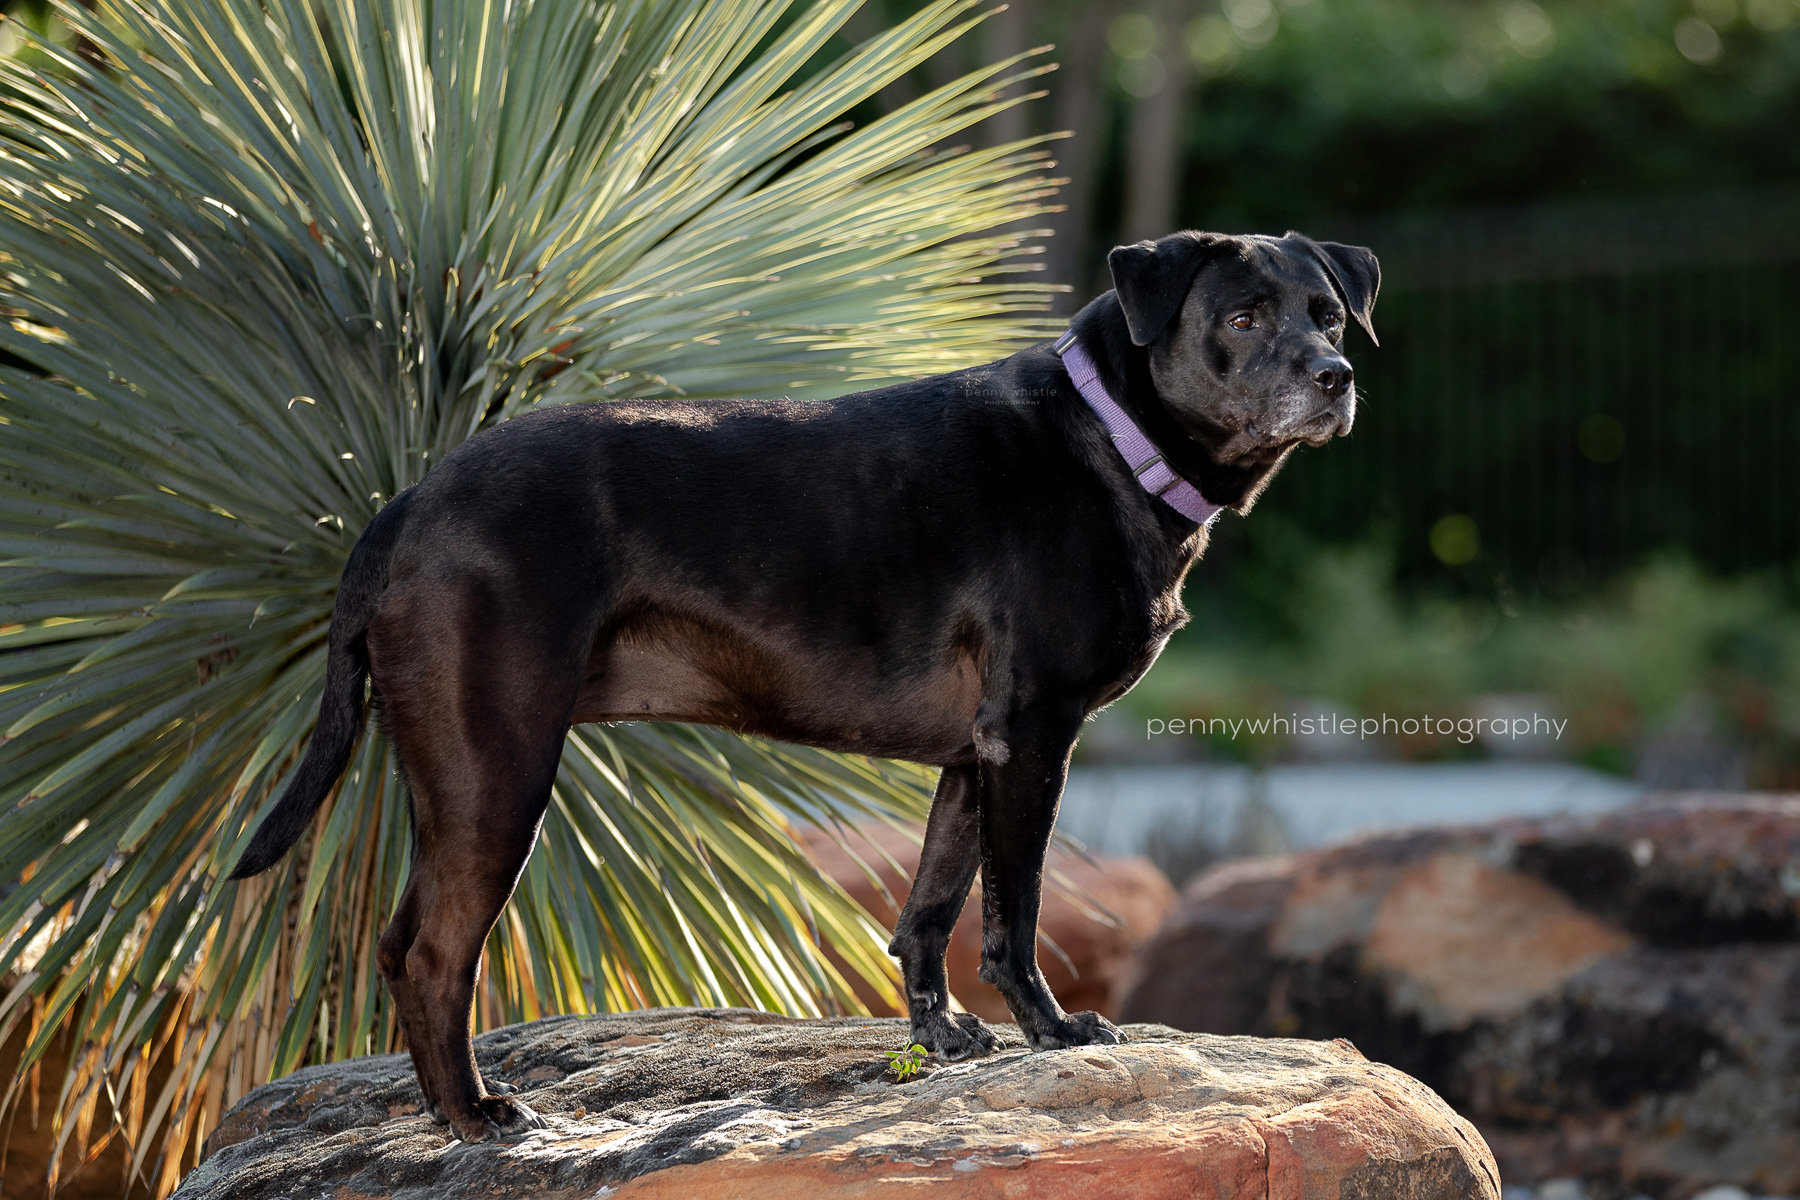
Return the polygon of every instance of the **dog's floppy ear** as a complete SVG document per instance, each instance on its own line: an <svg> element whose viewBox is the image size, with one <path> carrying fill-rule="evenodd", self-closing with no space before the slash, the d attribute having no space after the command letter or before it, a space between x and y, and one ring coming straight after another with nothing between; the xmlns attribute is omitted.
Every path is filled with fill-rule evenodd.
<svg viewBox="0 0 1800 1200"><path fill-rule="evenodd" d="M1350 312L1376 346L1380 344L1372 327L1372 310L1380 286L1380 272L1378 260L1368 248L1331 242L1314 242L1291 232L1288 237L1299 237L1310 246L1325 267Z"/></svg>
<svg viewBox="0 0 1800 1200"><path fill-rule="evenodd" d="M1153 242L1147 240L1113 249L1108 256L1109 268L1133 344L1144 346L1154 341L1181 308L1195 275L1204 263L1222 251L1231 240L1215 234L1182 231Z"/></svg>

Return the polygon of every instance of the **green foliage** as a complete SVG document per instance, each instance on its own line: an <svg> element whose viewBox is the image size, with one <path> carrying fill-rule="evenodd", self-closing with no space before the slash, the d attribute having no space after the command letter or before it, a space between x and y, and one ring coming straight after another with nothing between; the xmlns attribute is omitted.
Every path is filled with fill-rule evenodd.
<svg viewBox="0 0 1800 1200"><path fill-rule="evenodd" d="M1188 47L1199 73L1183 157L1187 217L1234 225L1318 224L1336 215L1542 200L1557 196L1628 193L1792 180L1800 171L1800 146L1787 133L1800 119L1800 11L1794 0L1608 0L1484 0L1452 5L1393 0L1226 0L1219 15L1197 17L1189 27Z"/></svg>
<svg viewBox="0 0 1800 1200"><path fill-rule="evenodd" d="M1524 695L1534 710L1570 719L1558 754L1611 769L1627 770L1645 737L1672 730L1712 737L1750 752L1754 784L1790 787L1800 776L1800 616L1792 602L1793 581L1768 572L1727 579L1708 574L1683 556L1658 557L1586 599L1561 601L1408 596L1396 587L1392 553L1375 543L1354 547L1315 547L1284 575L1282 611L1258 623L1222 607L1218 598L1190 605L1210 616L1177 635L1157 669L1122 703L1136 717L1255 717L1321 703L1342 714L1464 717L1479 713L1484 696ZM1253 741L1217 743L1214 751L1236 757L1279 758L1292 749L1280 735ZM1452 737L1390 743L1399 753L1437 757L1479 752Z"/></svg>
<svg viewBox="0 0 1800 1200"><path fill-rule="evenodd" d="M1399 567L1408 589L1454 580L1466 593L1540 592L1565 600L1674 545L1719 573L1760 569L1800 555L1800 479L1785 464L1800 427L1787 385L1800 361L1786 318L1800 300L1800 250L1794 217L1800 159L1800 4L1793 0L1487 0L1438 5L1406 0L1223 0L1218 13L1192 16L1188 49L1196 70L1183 121L1178 222L1204 228L1306 231L1374 246L1386 276L1376 315L1384 346L1353 348L1363 409L1353 438L1296 462L1261 505L1332 541L1353 545L1386 524L1399 534ZM1100 197L1121 195L1131 169L1115 143ZM1478 547L1430 535L1458 515L1472 521ZM1133 104L1131 62L1114 40L1123 107ZM1106 207L1093 216L1103 244L1118 213Z"/></svg>
<svg viewBox="0 0 1800 1200"><path fill-rule="evenodd" d="M53 20L53 5L46 0L0 0L0 57L15 56L34 61L35 65L47 65L52 59L33 47L33 40L66 40L66 29Z"/></svg>
<svg viewBox="0 0 1800 1200"><path fill-rule="evenodd" d="M929 1053L923 1045L915 1043L904 1050L883 1052L889 1060L889 1069L895 1074L897 1082L903 1082L919 1072Z"/></svg>
<svg viewBox="0 0 1800 1200"><path fill-rule="evenodd" d="M1042 152L1026 142L961 153L944 141L995 109L999 89L1038 69L1014 60L957 80L860 129L840 118L969 27L967 0L944 0L846 50L836 38L847 0L475 0L118 0L95 13L62 7L83 53L35 44L55 70L0 59L0 308L0 561L0 880L19 882L0 899L0 1026L30 1022L34 1056L60 1028L86 1047L51 1111L73 1153L95 1114L133 1139L137 1160L171 1149L151 1181L162 1191L226 1104L263 1079L311 1061L394 1048L397 1033L372 950L407 869L407 815L383 739L371 733L303 847L267 877L232 887L217 882L295 763L317 707L332 591L347 551L372 512L473 431L539 405L678 395L808 395L983 361L1040 335L1046 288L1021 280L1023 240L1046 192ZM853 980L893 990L880 930L793 847L790 822L916 818L928 800L926 773L685 727L582 727L569 740L539 849L491 943L481 1022L656 1003L744 1004L799 1013L856 1008Z"/></svg>
<svg viewBox="0 0 1800 1200"><path fill-rule="evenodd" d="M1800 762L1800 616L1778 579L1767 573L1733 579L1711 577L1680 556L1656 560L1608 589L1599 600L1499 619L1480 649L1482 681L1493 690L1536 690L1554 696L1573 717L1577 752L1627 745L1643 730L1676 721L1699 724L1701 732L1746 745L1759 754L1763 785L1791 784Z"/></svg>

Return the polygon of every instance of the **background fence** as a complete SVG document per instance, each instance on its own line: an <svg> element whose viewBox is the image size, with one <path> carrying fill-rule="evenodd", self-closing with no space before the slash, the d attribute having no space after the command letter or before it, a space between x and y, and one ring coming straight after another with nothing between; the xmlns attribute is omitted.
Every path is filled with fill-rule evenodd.
<svg viewBox="0 0 1800 1200"><path fill-rule="evenodd" d="M1392 537L1402 578L1446 577L1469 587L1565 593L1673 545L1716 570L1735 571L1794 561L1800 549L1800 189L1383 220L1319 233L1375 247L1385 272L1375 323L1383 345L1352 348L1363 400L1353 436L1294 463L1257 511L1284 515L1309 535L1334 540ZM1251 536L1248 523L1226 525L1224 542Z"/></svg>

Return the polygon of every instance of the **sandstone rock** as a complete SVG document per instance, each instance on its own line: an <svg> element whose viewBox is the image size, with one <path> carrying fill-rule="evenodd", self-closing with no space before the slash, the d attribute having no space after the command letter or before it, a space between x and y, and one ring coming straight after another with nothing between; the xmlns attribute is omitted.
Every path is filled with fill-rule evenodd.
<svg viewBox="0 0 1800 1200"><path fill-rule="evenodd" d="M515 1196L546 1200L808 1200L815 1197L1127 1197L1131 1200L1388 1200L1499 1200L1497 1174L1479 1135L1426 1088L1392 1068L1368 1062L1349 1044L1214 1037L1134 1025L1130 1044L1029 1054L1014 1027L999 1027L1010 1047L986 1059L926 1069L912 1081L893 1083L881 1052L904 1044L905 1023L882 1019L797 1020L740 1010L671 1009L593 1018L553 1018L490 1033L475 1041L483 1075L515 1085L551 1127L504 1143L463 1146L425 1116L407 1059L393 1055L304 1070L254 1092L226 1116L177 1194L180 1200L268 1200L322 1197L407 1200Z"/></svg>
<svg viewBox="0 0 1800 1200"><path fill-rule="evenodd" d="M1226 864L1192 883L1180 908L1121 978L1120 1017L1215 1033L1351 1038L1363 1051L1425 1080L1483 1130L1509 1182L1583 1177L1597 1200L1640 1193L1682 1200L1709 1185L1735 1184L1763 1194L1800 1192L1800 797L1696 797L1658 801L1594 817L1525 821L1378 836L1306 854Z"/></svg>
<svg viewBox="0 0 1800 1200"><path fill-rule="evenodd" d="M1162 873L1145 858L1096 858L1092 863L1063 848L1052 848L1040 925L1040 963L1047 981L1065 1010L1093 1009L1111 1017L1115 981L1139 945L1150 937L1177 905L1177 894ZM817 829L802 835L802 843L815 862L890 931L906 898L919 856L918 840L891 826L866 826L848 833L849 849ZM980 885L978 880L961 916L946 961L952 993L964 1007L987 1020L1008 1021L1011 1015L994 989L978 980L980 941ZM871 991L859 996L871 1012L904 1014Z"/></svg>

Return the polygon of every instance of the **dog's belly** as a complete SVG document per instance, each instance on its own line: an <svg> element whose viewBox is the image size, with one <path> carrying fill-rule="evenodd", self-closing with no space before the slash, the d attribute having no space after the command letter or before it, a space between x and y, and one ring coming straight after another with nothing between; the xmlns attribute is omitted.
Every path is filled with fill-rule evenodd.
<svg viewBox="0 0 1800 1200"><path fill-rule="evenodd" d="M912 671L883 670L863 653L832 652L780 634L754 635L663 617L622 629L594 649L574 721L678 721L699 723L823 748L939 765L973 758L973 727L980 698L980 671L971 654L949 653Z"/></svg>

